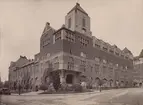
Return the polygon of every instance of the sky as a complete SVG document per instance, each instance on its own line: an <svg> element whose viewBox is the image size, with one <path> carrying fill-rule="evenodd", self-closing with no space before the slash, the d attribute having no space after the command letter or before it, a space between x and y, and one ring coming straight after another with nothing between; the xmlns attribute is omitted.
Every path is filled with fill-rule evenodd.
<svg viewBox="0 0 143 105"><path fill-rule="evenodd" d="M76 5L77 0L0 0L0 68L1 76L3 81L8 79L8 68L11 61L15 61L21 56L19 55L27 56L27 58L33 58L34 54L38 53L40 49L40 37L44 29L46 22L49 22L52 27L56 29L60 28L65 22L65 17L68 12ZM92 35L107 42L111 44L116 44L122 50L125 46L132 52L134 56L138 56L143 47L143 0L78 0L82 8L87 12L91 19L91 27Z"/></svg>

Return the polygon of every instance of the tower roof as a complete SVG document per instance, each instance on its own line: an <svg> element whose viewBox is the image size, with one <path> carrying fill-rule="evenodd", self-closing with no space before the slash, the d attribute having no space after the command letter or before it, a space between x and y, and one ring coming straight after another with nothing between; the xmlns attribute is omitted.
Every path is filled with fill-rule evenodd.
<svg viewBox="0 0 143 105"><path fill-rule="evenodd" d="M88 15L81 7L79 3L75 3L77 4L68 12L68 14L75 10L78 10L83 13L87 15Z"/></svg>
<svg viewBox="0 0 143 105"><path fill-rule="evenodd" d="M143 58L143 48L142 51L140 53L139 57L142 58Z"/></svg>

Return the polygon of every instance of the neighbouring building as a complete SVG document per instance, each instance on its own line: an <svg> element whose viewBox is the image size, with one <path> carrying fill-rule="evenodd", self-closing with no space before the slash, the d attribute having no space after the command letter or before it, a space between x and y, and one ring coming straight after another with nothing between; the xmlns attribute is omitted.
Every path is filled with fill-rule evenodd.
<svg viewBox="0 0 143 105"><path fill-rule="evenodd" d="M134 79L135 84L133 85L142 86L143 80L143 50L142 50L139 55L139 56L134 57L134 73L133 71L134 75L133 73Z"/></svg>
<svg viewBox="0 0 143 105"><path fill-rule="evenodd" d="M52 28L49 22L47 22L43 32L40 39L40 53L36 54L34 59L32 60L27 59L25 56L21 56L16 62L11 62L9 69L9 81L11 81L13 89L16 83L20 83L24 85L29 82L31 89L36 87L43 83L48 83L50 80L55 78L54 74L58 74L61 84L65 83L69 84L73 84L78 83L82 81L85 81L93 86L98 86L98 81L103 79L103 87L113 87L118 85L123 86L127 85L132 84L132 80L133 74L132 76L133 66L133 55L126 47L122 50L115 45L111 45L104 41L95 37L96 35L93 36L90 27L90 18L88 14L81 8L80 4L77 3L67 14L65 17L65 23L60 29L56 30Z"/></svg>

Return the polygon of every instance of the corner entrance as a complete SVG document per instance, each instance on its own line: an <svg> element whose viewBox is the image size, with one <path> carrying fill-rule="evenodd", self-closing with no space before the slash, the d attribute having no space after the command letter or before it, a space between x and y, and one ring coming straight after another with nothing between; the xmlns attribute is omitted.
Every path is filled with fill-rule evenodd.
<svg viewBox="0 0 143 105"><path fill-rule="evenodd" d="M72 74L68 74L66 78L66 83L68 84L72 84L73 82L73 75Z"/></svg>

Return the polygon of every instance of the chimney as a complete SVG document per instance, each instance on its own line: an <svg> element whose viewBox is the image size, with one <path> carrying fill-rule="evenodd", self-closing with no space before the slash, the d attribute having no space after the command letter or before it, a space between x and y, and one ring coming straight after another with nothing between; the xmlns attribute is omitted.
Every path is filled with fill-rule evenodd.
<svg viewBox="0 0 143 105"><path fill-rule="evenodd" d="M78 4L77 2L76 5L80 6L79 2Z"/></svg>
<svg viewBox="0 0 143 105"><path fill-rule="evenodd" d="M50 23L48 22L46 22L46 26L50 26Z"/></svg>
<svg viewBox="0 0 143 105"><path fill-rule="evenodd" d="M64 28L65 26L63 23L62 27Z"/></svg>

